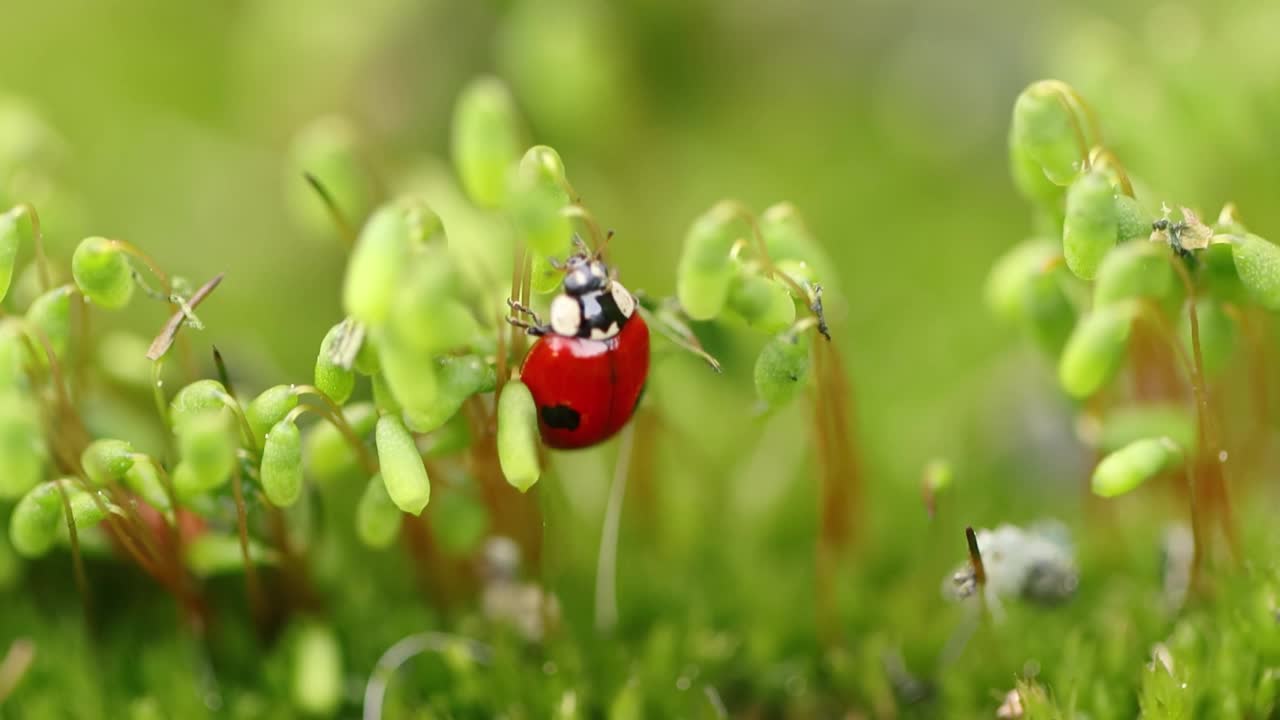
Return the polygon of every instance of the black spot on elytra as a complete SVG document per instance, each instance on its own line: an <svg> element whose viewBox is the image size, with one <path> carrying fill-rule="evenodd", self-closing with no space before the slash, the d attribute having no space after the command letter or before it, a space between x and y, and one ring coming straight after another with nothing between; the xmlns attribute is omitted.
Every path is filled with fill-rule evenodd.
<svg viewBox="0 0 1280 720"><path fill-rule="evenodd" d="M542 406L541 411L542 419L549 427L564 430L576 430L579 426L581 417L579 412L564 404L559 404L554 406Z"/></svg>

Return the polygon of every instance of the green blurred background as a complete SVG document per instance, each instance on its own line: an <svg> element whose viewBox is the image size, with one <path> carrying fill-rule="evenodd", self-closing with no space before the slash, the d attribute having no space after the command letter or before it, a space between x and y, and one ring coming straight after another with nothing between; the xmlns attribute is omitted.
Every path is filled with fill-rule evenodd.
<svg viewBox="0 0 1280 720"><path fill-rule="evenodd" d="M834 332L852 376L858 441L866 464L863 559L869 578L903 583L902 557L927 560L911 587L933 592L939 570L962 558L960 546L929 532L914 503L921 467L935 455L954 460L969 522L985 525L1057 512L1071 518L1088 458L1073 440L1070 414L1042 361L982 307L981 284L993 258L1030 232L1029 215L1007 178L1005 138L1011 101L1028 82L1051 75L1075 84L1100 112L1109 143L1132 171L1170 194L1169 203L1198 203L1208 212L1234 199L1253 228L1273 236L1280 210L1271 197L1280 172L1268 129L1280 118L1280 47L1270 33L1280 22L1276 3L952 2L705 0L511 2L56 0L6 4L0 55L0 92L25 99L62 136L60 151L38 163L74 195L48 201L55 251L65 257L82 234L119 236L147 249L168 269L200 281L219 270L228 277L201 315L209 328L199 339L217 344L251 387L308 377L318 340L341 315L337 290L346 254L336 238L305 233L289 220L286 152L295 131L317 116L337 112L351 119L387 176L447 151L452 104L459 90L477 74L494 73L511 83L533 140L558 148L578 189L603 223L619 232L612 250L628 286L671 295L681 238L691 218L724 196L760 209L781 199L795 202L836 262ZM693 362L674 361L656 369L658 402L711 462L692 471L678 451L664 454L665 467L685 466L667 502L680 507L663 557L691 572L709 559L691 553L722 495L698 489L731 484L735 516L765 513L777 523L769 538L780 566L809 563L811 494L802 408L767 421L752 417L751 340L706 327L727 373L712 377ZM590 558L612 457L608 449L559 461L581 521L582 557ZM163 315L134 312L124 323L150 333ZM758 449L744 462L740 450L758 438Z"/></svg>

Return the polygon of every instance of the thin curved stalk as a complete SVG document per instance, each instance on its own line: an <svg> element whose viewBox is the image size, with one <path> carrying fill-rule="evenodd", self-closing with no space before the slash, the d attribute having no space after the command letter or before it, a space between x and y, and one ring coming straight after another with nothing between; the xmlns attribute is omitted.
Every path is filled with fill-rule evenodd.
<svg viewBox="0 0 1280 720"><path fill-rule="evenodd" d="M595 593L595 623L597 632L604 633L610 632L616 626L618 618L617 593L617 559L620 525L634 441L634 423L628 423L620 437L614 474L607 503L598 554Z"/></svg>
<svg viewBox="0 0 1280 720"><path fill-rule="evenodd" d="M474 662L486 666L490 661L492 651L487 645L464 637L438 632L428 631L403 638L386 650L379 659L366 685L364 696L363 720L380 720L387 687L392 676L404 663L416 656L428 652L443 655L451 651L460 649Z"/></svg>

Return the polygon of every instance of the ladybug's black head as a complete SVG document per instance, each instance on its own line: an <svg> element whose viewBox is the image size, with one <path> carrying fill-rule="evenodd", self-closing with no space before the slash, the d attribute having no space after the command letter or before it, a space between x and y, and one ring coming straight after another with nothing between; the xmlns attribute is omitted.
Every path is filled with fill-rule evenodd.
<svg viewBox="0 0 1280 720"><path fill-rule="evenodd" d="M580 296L593 292L603 291L609 287L610 279L609 268L604 262L592 256L584 255L575 255L570 258L566 265L566 272L563 282L563 288L565 293L572 296Z"/></svg>

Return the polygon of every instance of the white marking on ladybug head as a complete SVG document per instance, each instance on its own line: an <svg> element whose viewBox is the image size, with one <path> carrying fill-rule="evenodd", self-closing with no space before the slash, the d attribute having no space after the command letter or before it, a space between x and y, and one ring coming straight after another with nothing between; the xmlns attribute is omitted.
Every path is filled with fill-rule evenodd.
<svg viewBox="0 0 1280 720"><path fill-rule="evenodd" d="M608 339L617 335L620 329L618 326L617 322L613 322L607 329L595 328L592 329L591 338L597 340L603 340Z"/></svg>
<svg viewBox="0 0 1280 720"><path fill-rule="evenodd" d="M552 330L557 334L567 336L576 336L580 328L582 319L582 311L578 300L568 295L560 294L552 302L550 308L550 322Z"/></svg>
<svg viewBox="0 0 1280 720"><path fill-rule="evenodd" d="M636 301L629 291L619 283L615 281L611 283L611 293L617 307L625 318L630 318L635 311Z"/></svg>

